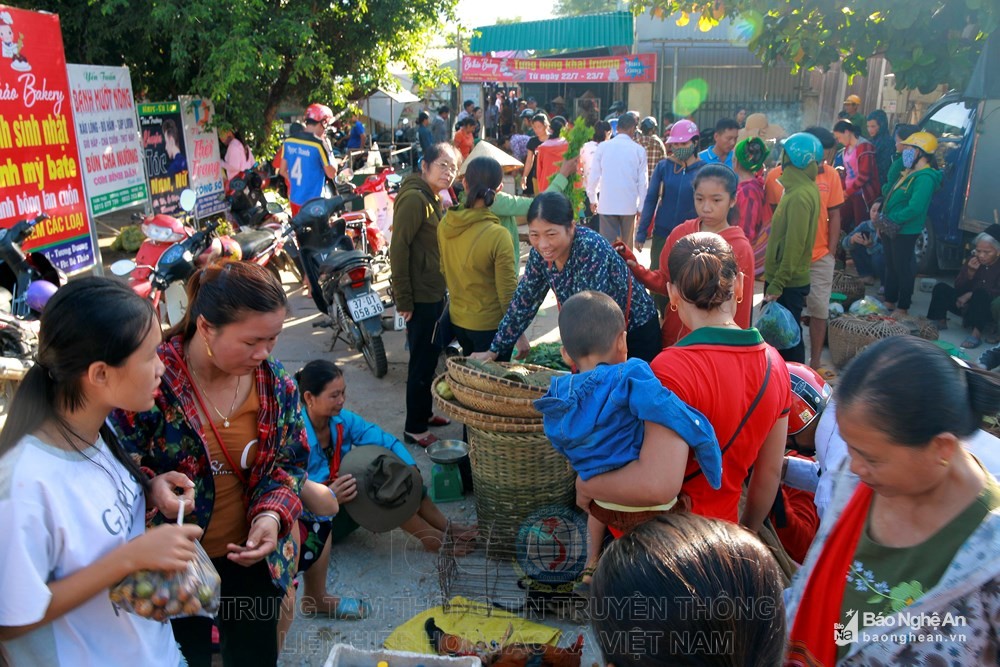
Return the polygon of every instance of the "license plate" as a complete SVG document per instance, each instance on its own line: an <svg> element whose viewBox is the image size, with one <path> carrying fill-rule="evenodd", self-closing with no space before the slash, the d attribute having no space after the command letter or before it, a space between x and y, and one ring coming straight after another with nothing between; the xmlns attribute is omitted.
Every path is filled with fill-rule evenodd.
<svg viewBox="0 0 1000 667"><path fill-rule="evenodd" d="M384 311L384 307L379 296L375 293L369 293L358 297L354 298L347 301L347 305L353 320L357 322L380 315Z"/></svg>

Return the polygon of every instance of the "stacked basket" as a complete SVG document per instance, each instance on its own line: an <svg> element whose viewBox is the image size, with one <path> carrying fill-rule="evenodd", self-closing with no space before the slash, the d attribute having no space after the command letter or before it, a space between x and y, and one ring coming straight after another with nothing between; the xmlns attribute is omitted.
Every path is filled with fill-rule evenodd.
<svg viewBox="0 0 1000 667"><path fill-rule="evenodd" d="M891 318L872 315L861 317L847 315L831 320L828 326L828 336L832 361L838 368L842 368L864 348L875 341L891 337L911 334L910 328Z"/></svg>
<svg viewBox="0 0 1000 667"><path fill-rule="evenodd" d="M447 372L436 378L434 396L436 409L468 427L470 455L479 525L491 525L494 538L499 538L499 543L513 543L523 522L533 513L548 507L572 508L575 501L575 474L566 458L555 450L544 435L541 416L532 404L547 392L547 380L558 373L542 367L525 364L500 364L505 367L519 366L532 373L534 384L498 376L469 365L464 357L452 357L447 364ZM435 388L445 382L454 396L453 400L444 397Z"/></svg>

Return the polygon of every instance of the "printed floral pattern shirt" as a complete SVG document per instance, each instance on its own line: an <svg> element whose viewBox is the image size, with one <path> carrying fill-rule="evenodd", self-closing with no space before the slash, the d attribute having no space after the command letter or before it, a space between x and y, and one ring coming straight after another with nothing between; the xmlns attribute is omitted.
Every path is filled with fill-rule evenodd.
<svg viewBox="0 0 1000 667"><path fill-rule="evenodd" d="M516 340L527 328L539 309L549 289L553 289L560 305L576 293L588 290L600 291L613 298L628 316L628 330L633 331L658 316L653 300L631 272L625 262L601 235L585 227L576 226L569 257L562 270L544 260L537 250L531 249L524 273L515 292L509 308L501 322L490 349L496 353L511 351Z"/></svg>
<svg viewBox="0 0 1000 667"><path fill-rule="evenodd" d="M263 511L275 512L281 519L278 546L267 559L273 583L285 591L296 571L297 551L289 533L303 510L299 495L309 454L297 387L279 362L270 358L256 369L255 379L261 407L258 417L259 449L249 477L248 521ZM161 383L161 391L152 409L142 413L114 412L109 418L124 447L150 476L176 470L186 475L195 482L195 509L189 517L203 528L207 527L214 503L215 491L205 436L190 383L177 358L168 349L173 348L179 358L184 358L180 336L162 343L158 352L166 368ZM163 516L153 516L153 524L164 522Z"/></svg>

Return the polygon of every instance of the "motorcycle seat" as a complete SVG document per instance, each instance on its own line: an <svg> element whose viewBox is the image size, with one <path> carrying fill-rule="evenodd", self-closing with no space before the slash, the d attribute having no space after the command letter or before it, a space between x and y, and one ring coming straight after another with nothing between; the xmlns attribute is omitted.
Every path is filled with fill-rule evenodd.
<svg viewBox="0 0 1000 667"><path fill-rule="evenodd" d="M244 259L249 259L255 256L274 242L275 237L274 232L258 230L238 232L232 237L239 245Z"/></svg>
<svg viewBox="0 0 1000 667"><path fill-rule="evenodd" d="M331 254L326 260L320 268L321 273L334 273L340 271L349 266L368 259L368 255L363 252L355 250L349 251L338 251Z"/></svg>

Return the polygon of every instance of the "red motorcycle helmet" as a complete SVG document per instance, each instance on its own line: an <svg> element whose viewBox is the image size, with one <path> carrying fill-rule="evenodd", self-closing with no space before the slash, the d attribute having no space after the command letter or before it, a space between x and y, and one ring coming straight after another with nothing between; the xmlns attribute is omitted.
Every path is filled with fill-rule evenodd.
<svg viewBox="0 0 1000 667"><path fill-rule="evenodd" d="M305 111L304 115L307 120L318 122L330 122L333 118L333 114L331 109L324 105L315 103L308 106Z"/></svg>
<svg viewBox="0 0 1000 667"><path fill-rule="evenodd" d="M790 376L793 399L788 421L788 435L793 436L803 431L822 414L832 395L832 389L818 373L809 366L794 362L785 362Z"/></svg>

